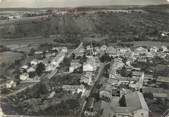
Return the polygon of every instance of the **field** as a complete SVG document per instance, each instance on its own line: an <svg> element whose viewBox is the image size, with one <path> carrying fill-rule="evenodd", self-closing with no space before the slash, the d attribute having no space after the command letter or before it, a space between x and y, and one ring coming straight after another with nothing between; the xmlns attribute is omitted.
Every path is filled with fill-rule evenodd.
<svg viewBox="0 0 169 117"><path fill-rule="evenodd" d="M6 64L10 64L14 62L16 60L20 59L22 56L23 55L19 53L9 52L3 52L1 53L0 54L0 64L5 63Z"/></svg>
<svg viewBox="0 0 169 117"><path fill-rule="evenodd" d="M167 11L169 7L166 5L165 7L161 6L139 7L126 8L124 9L120 7L123 10L117 10L117 8L101 9L101 11L92 9L87 11L80 10L80 12L75 13L69 12L71 13L60 15L62 14L50 14L49 16L27 17L19 20L6 22L7 23L0 23L0 41L5 45L11 43L20 43L18 44L32 43L36 44L44 42L51 42L54 40L59 43L78 43L86 38L98 38L98 40L103 37L107 37L108 42L116 42L120 40L123 41L146 41L154 39L159 41L161 39L160 34L163 31L169 31L169 21L168 23L169 16ZM56 37L49 38L52 35L56 35ZM169 39L167 38L162 41L169 41Z"/></svg>
<svg viewBox="0 0 169 117"><path fill-rule="evenodd" d="M153 41L135 41L131 42L126 42L126 44L132 44L136 47L143 46L150 47L154 46L158 47L165 46L169 46L169 42L163 42L157 41L159 42ZM125 43L124 41L123 43Z"/></svg>
<svg viewBox="0 0 169 117"><path fill-rule="evenodd" d="M21 59L23 56L23 55L19 53L16 53L8 51L6 52L1 52L0 55L0 75L4 75L4 72L6 72L6 69L17 60Z"/></svg>

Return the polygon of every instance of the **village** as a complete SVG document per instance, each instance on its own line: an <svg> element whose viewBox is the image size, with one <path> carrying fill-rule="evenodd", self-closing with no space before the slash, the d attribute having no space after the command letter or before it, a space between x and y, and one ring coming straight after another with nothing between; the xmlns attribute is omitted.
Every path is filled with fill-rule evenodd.
<svg viewBox="0 0 169 117"><path fill-rule="evenodd" d="M24 114L37 116L42 114L45 115L74 116L91 117L159 117L159 115L163 115L163 117L168 117L169 99L169 48L165 46L158 47L154 46L145 47L141 46L140 47L114 46L104 44L99 46L95 45L92 43L85 43L81 42L77 47L72 49L65 47L48 46L44 44L44 45L35 50L31 49L25 61L21 65L18 71L17 71L15 79L4 81L1 85L2 96L1 97L4 102L8 102L11 108L15 110L15 112L7 112L2 104L1 115L10 114ZM19 112L17 108L22 108Z"/></svg>

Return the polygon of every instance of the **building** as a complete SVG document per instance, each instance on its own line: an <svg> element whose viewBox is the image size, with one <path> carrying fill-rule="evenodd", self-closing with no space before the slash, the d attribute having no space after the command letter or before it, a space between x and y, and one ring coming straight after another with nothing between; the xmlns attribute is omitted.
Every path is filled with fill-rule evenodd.
<svg viewBox="0 0 169 117"><path fill-rule="evenodd" d="M130 48L118 48L117 50L119 55L123 56L124 55L128 56L126 55L129 54L130 54L131 50Z"/></svg>
<svg viewBox="0 0 169 117"><path fill-rule="evenodd" d="M136 78L137 79L141 77L142 73L141 71L132 71L132 78Z"/></svg>
<svg viewBox="0 0 169 117"><path fill-rule="evenodd" d="M65 53L69 52L68 51L67 47L63 47L61 50L61 52Z"/></svg>
<svg viewBox="0 0 169 117"><path fill-rule="evenodd" d="M91 72L95 71L95 70L94 66L90 63L84 63L83 68L83 72Z"/></svg>
<svg viewBox="0 0 169 117"><path fill-rule="evenodd" d="M80 80L81 83L84 83L90 85L90 86L93 85L93 76L94 76L93 72L87 72L83 75L82 76Z"/></svg>
<svg viewBox="0 0 169 117"><path fill-rule="evenodd" d="M70 72L75 72L73 71L80 67L82 66L79 62L79 60L72 60L70 64L69 71Z"/></svg>
<svg viewBox="0 0 169 117"><path fill-rule="evenodd" d="M80 56L82 57L84 54L85 50L83 44L84 43L80 43L80 45L72 52L74 53L76 58Z"/></svg>
<svg viewBox="0 0 169 117"><path fill-rule="evenodd" d="M153 47L151 47L150 50L151 53L155 53L158 52L159 48L155 46Z"/></svg>
<svg viewBox="0 0 169 117"><path fill-rule="evenodd" d="M96 71L96 70L98 66L97 67L98 64L96 62L96 58L92 56L90 56L89 58L88 56L87 63L86 61L83 65L83 72L91 72Z"/></svg>
<svg viewBox="0 0 169 117"><path fill-rule="evenodd" d="M163 46L161 47L163 52L168 52L169 50L166 46Z"/></svg>
<svg viewBox="0 0 169 117"><path fill-rule="evenodd" d="M109 78L116 78L117 72L116 73L117 70L122 68L124 65L124 63L123 63L121 58L115 58L117 59L113 59L115 60L111 62L111 64L109 74Z"/></svg>
<svg viewBox="0 0 169 117"><path fill-rule="evenodd" d="M83 95L85 91L85 87L82 85L63 85L62 88L64 91L69 91L73 94L78 93L82 93Z"/></svg>
<svg viewBox="0 0 169 117"><path fill-rule="evenodd" d="M28 73L24 73L20 75L20 80L24 81L29 79L29 74Z"/></svg>
<svg viewBox="0 0 169 117"><path fill-rule="evenodd" d="M105 52L106 52L107 48L107 46L106 45L102 45L100 48L100 51Z"/></svg>
<svg viewBox="0 0 169 117"><path fill-rule="evenodd" d="M35 66L39 63L38 60L34 59L36 60L33 60L30 62L31 66Z"/></svg>
<svg viewBox="0 0 169 117"><path fill-rule="evenodd" d="M141 47L137 47L139 48L136 48L134 52L136 53L134 54L144 54L148 52L148 49Z"/></svg>
<svg viewBox="0 0 169 117"><path fill-rule="evenodd" d="M137 59L138 62L145 62L146 64L147 60L147 56L142 56L140 55Z"/></svg>
<svg viewBox="0 0 169 117"><path fill-rule="evenodd" d="M8 82L7 80L6 87L7 88L15 88L16 86L16 82L13 80L9 80Z"/></svg>
<svg viewBox="0 0 169 117"><path fill-rule="evenodd" d="M36 59L43 59L44 56L42 55L45 54L41 51L35 51L34 56Z"/></svg>
<svg viewBox="0 0 169 117"><path fill-rule="evenodd" d="M129 93L121 97L123 97L124 104L125 102L124 106L121 106L119 103L121 99L122 101L122 98L117 97L113 97L111 101L112 102L108 102L102 101L101 106L101 108L102 112L101 117L149 117L149 109L142 94L143 93L137 92L131 92L133 93Z"/></svg>
<svg viewBox="0 0 169 117"><path fill-rule="evenodd" d="M107 48L106 53L110 55L108 56L115 57L117 54L117 50L113 47L111 46Z"/></svg>

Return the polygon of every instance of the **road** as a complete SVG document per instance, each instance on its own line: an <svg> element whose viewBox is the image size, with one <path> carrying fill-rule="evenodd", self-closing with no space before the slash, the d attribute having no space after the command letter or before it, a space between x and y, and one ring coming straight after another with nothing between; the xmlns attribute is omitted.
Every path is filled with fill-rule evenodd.
<svg viewBox="0 0 169 117"><path fill-rule="evenodd" d="M97 88L96 86L99 84L102 77L101 76L103 75L104 69L106 65L106 63L102 63L100 67L97 75L96 78L95 82L89 93L89 95L88 99L89 99L93 96L91 95L94 94L96 92ZM85 101L81 112L81 116L83 117L84 115L83 116L85 109L86 109L89 102Z"/></svg>

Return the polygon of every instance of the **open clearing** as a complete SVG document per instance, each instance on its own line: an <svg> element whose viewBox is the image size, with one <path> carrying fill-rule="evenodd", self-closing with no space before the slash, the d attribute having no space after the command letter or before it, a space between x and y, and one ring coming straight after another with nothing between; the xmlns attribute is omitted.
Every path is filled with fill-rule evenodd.
<svg viewBox="0 0 169 117"><path fill-rule="evenodd" d="M11 52L7 51L9 52L4 52L0 53L0 64L5 63L6 64L10 64L14 62L16 60L20 59L22 56L22 54L18 53Z"/></svg>

